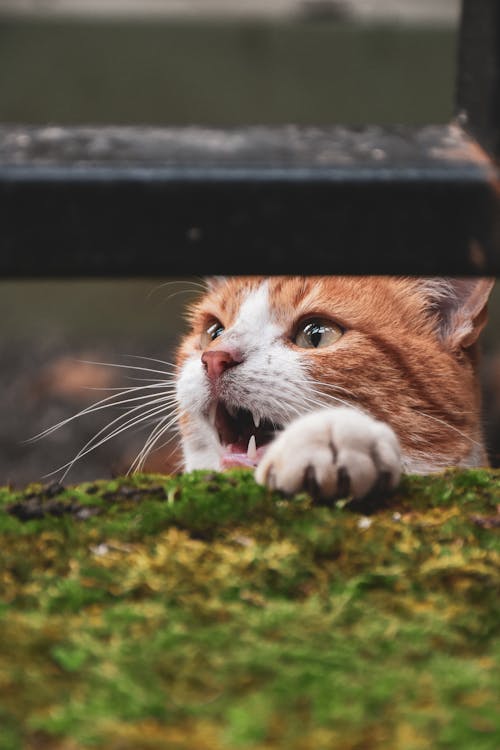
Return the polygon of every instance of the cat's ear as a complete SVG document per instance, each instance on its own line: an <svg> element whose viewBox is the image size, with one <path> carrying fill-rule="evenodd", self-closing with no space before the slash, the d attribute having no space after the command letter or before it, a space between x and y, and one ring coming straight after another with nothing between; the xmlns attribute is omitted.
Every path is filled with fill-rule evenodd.
<svg viewBox="0 0 500 750"><path fill-rule="evenodd" d="M433 309L437 314L440 337L447 346L454 350L468 348L476 342L487 321L487 304L490 293L495 283L493 279L483 278L446 278L426 281L427 290L431 300Z"/></svg>
<svg viewBox="0 0 500 750"><path fill-rule="evenodd" d="M212 292L219 288L226 280L228 278L225 276L217 276L208 276L203 279L205 283L207 292Z"/></svg>

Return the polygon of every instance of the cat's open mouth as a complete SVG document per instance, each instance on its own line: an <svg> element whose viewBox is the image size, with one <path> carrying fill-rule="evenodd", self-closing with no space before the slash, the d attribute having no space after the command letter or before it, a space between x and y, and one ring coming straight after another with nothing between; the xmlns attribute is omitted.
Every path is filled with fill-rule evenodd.
<svg viewBox="0 0 500 750"><path fill-rule="evenodd" d="M221 465L222 469L238 466L256 467L259 462L267 446L273 438L275 433L283 428L266 418L260 418L247 409L227 406L221 401L217 401L212 406L209 413L209 419L217 432L222 449Z"/></svg>

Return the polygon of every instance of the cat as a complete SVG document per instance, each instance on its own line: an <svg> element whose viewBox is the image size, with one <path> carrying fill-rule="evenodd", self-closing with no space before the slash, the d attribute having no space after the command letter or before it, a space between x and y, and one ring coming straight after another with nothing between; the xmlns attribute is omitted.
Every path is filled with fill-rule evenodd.
<svg viewBox="0 0 500 750"><path fill-rule="evenodd" d="M206 293L189 308L190 330L178 347L176 392L185 469L223 470L235 466L252 467L259 483L288 494L306 490L322 501L348 495L359 499L378 490L391 490L398 485L401 473L433 473L450 466L472 467L487 464L480 419L481 406L477 374L477 339L487 320L487 300L494 282L489 279L378 277L214 277L208 281Z"/></svg>

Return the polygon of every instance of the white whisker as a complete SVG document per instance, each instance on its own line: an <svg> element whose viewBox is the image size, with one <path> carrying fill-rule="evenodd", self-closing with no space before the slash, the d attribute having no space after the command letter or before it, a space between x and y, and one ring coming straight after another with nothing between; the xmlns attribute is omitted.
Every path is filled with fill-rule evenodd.
<svg viewBox="0 0 500 750"><path fill-rule="evenodd" d="M137 406L113 420L95 434L82 448L72 460L62 465L45 476L51 476L65 469L66 469L61 479L62 482L74 464L83 457L110 440L128 429L137 425L154 416L161 414L168 405L162 402L160 406L157 405L142 414L136 416L117 427L110 433L100 440L97 439L113 426L140 409L144 408L145 405ZM148 403L148 405L157 404L161 399Z"/></svg>
<svg viewBox="0 0 500 750"><path fill-rule="evenodd" d="M132 365L128 365L116 363L110 363L94 361L86 360L75 360L83 364L89 364L101 366L106 367L111 367L123 369L135 370L170 376L172 374L166 371L142 367Z"/></svg>
<svg viewBox="0 0 500 750"><path fill-rule="evenodd" d="M175 370L179 369L178 364L174 363L155 358L153 358L142 355L127 354L122 356L127 357L161 364L166 366L171 367Z"/></svg>
<svg viewBox="0 0 500 750"><path fill-rule="evenodd" d="M150 398L152 394L150 393L118 401L114 400L124 393L115 393L115 394L105 398L87 407L76 414L63 420L29 439L25 442L31 443L49 435L70 423L76 419L101 410L115 406L118 406ZM128 392L134 392L148 387L139 387L133 388ZM174 398L170 394L166 394L165 397Z"/></svg>
<svg viewBox="0 0 500 750"><path fill-rule="evenodd" d="M170 381L167 381L161 378L138 378L131 376L125 376L123 377L127 380L138 382L155 383L167 383ZM172 387L175 388L175 384L172 384Z"/></svg>
<svg viewBox="0 0 500 750"><path fill-rule="evenodd" d="M325 407L325 400L346 406L352 406L352 404L345 400L331 394L327 394L323 392L313 388L310 389L310 391L321 397L322 401L321 406ZM301 397L304 398L303 394Z"/></svg>
<svg viewBox="0 0 500 750"><path fill-rule="evenodd" d="M322 387L328 389L329 391L333 391L337 392L342 393L347 396L356 397L354 393L348 389L338 385L334 384L327 383L313 378L308 378L308 382Z"/></svg>
<svg viewBox="0 0 500 750"><path fill-rule="evenodd" d="M171 281L165 282L156 286L150 290L146 297L147 300L149 300L159 291L169 286L178 285L189 285L195 288L192 290L187 289L182 291L192 291L193 295L195 293L206 292L206 286L205 284L187 280L173 280ZM173 294L177 294L177 292Z"/></svg>
<svg viewBox="0 0 500 750"><path fill-rule="evenodd" d="M454 426L443 420L439 418L432 415L427 414L419 410L415 409L415 413L444 425L449 429L455 432L473 444L481 448L482 448L482 444L469 436Z"/></svg>
<svg viewBox="0 0 500 750"><path fill-rule="evenodd" d="M170 418L166 417L162 418L152 431L143 447L134 460L129 469L128 474L139 471L143 468L145 462L150 454L154 450L158 450L168 444L176 436L175 433L161 446L154 448L157 441L176 423L178 416L176 413L175 416ZM163 423L167 420L166 424Z"/></svg>
<svg viewBox="0 0 500 750"><path fill-rule="evenodd" d="M125 393L133 390L137 390L161 388L165 388L175 393L176 385L167 381L159 379L150 379L128 378L140 382L144 382L156 383L156 385L146 385L139 387L104 387L84 386L84 390L111 392L119 392Z"/></svg>

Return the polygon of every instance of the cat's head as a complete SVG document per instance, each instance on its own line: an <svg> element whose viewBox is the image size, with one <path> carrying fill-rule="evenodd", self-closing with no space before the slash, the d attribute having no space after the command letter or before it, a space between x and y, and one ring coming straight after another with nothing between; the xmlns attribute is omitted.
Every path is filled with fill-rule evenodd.
<svg viewBox="0 0 500 750"><path fill-rule="evenodd" d="M186 468L221 468L236 465L255 465L274 435L298 415L317 409L347 403L391 424L399 436L408 467L417 469L421 463L437 466L467 461L473 442L478 443L478 399L470 353L486 320L486 301L493 282L486 280L413 279L393 277L321 277L236 277L211 279L206 293L189 311L191 330L179 348L177 396L180 409Z"/></svg>

